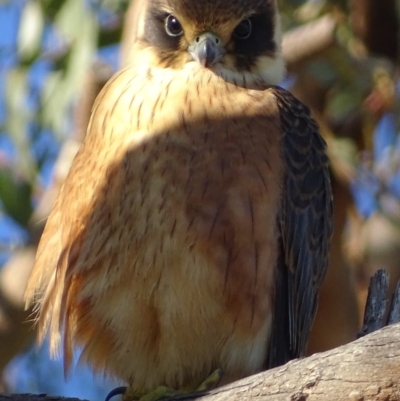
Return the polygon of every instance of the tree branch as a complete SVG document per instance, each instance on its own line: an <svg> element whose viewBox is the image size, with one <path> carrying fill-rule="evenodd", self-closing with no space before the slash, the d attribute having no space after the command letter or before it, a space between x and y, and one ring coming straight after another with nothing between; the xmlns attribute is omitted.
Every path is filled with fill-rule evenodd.
<svg viewBox="0 0 400 401"><path fill-rule="evenodd" d="M306 358L292 361L281 367L274 369L249 377L212 391L208 394L200 397L201 401L241 401L255 399L263 401L400 401L400 323L386 327L344 346ZM62 398L27 395L0 395L0 401L58 401ZM172 399L181 401L195 398L192 396L180 396ZM75 399L63 399L65 401L78 401Z"/></svg>
<svg viewBox="0 0 400 401"><path fill-rule="evenodd" d="M328 14L314 21L312 21L301 26L290 30L283 35L282 50L283 58L287 64L287 68L291 71L295 70L299 64L316 57L326 50L330 47L336 44L336 33L337 23L334 17Z"/></svg>
<svg viewBox="0 0 400 401"><path fill-rule="evenodd" d="M211 394L201 398L202 401L232 401L247 400L256 398L263 401L345 401L400 401L400 325L396 324L382 329L344 346L300 360L294 360L283 366L239 381L227 386L214 390Z"/></svg>

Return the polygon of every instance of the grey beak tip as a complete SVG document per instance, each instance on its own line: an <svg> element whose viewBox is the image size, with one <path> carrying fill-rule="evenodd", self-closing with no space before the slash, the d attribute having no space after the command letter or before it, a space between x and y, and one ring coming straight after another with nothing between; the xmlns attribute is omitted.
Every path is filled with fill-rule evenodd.
<svg viewBox="0 0 400 401"><path fill-rule="evenodd" d="M214 37L206 36L210 34L206 34L206 35L198 37L197 39L188 49L193 58L200 64L205 67L209 67L216 63L216 62L220 60L224 53L223 47L217 44L213 38Z"/></svg>

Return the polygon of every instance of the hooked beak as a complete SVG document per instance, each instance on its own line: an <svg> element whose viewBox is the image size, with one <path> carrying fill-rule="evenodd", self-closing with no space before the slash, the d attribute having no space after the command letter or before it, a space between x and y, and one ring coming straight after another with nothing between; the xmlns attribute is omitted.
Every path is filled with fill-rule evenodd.
<svg viewBox="0 0 400 401"><path fill-rule="evenodd" d="M198 62L205 67L210 67L219 61L225 54L225 50L223 45L219 37L211 32L206 32L196 37L192 44L189 46L188 50L193 59Z"/></svg>

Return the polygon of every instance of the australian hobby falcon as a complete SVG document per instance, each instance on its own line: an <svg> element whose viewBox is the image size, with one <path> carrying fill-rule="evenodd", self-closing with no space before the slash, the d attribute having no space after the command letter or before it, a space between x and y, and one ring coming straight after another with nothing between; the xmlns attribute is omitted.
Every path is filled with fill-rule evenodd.
<svg viewBox="0 0 400 401"><path fill-rule="evenodd" d="M280 21L275 0L137 0L137 26L130 64L116 74L105 86L95 102L85 141L75 159L46 225L38 250L36 262L26 292L27 303L37 305L39 340L49 331L52 353L62 347L66 369L70 366L75 346L81 349L80 359L99 372L119 378L135 388L152 388L162 385L174 388L194 388L217 368L224 370L223 383L247 376L304 354L317 303L318 291L326 269L331 229L331 194L325 143L307 108L288 92L275 86L283 77Z"/></svg>

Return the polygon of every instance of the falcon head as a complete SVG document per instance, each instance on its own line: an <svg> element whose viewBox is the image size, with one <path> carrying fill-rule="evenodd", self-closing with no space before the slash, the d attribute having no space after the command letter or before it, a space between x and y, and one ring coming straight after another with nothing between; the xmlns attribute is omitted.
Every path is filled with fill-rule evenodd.
<svg viewBox="0 0 400 401"><path fill-rule="evenodd" d="M138 0L136 38L133 48L134 64L163 68L182 69L193 63L211 70L226 80L241 86L254 88L277 84L283 77L285 68L281 53L281 29L276 0Z"/></svg>

